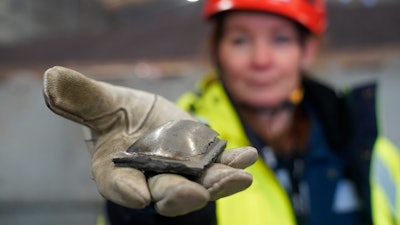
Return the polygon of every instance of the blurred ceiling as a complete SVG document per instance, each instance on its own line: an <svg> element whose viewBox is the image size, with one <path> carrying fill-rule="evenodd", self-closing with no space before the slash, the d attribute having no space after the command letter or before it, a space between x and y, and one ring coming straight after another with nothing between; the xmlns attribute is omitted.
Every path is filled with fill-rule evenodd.
<svg viewBox="0 0 400 225"><path fill-rule="evenodd" d="M54 63L71 60L75 61L140 60L178 59L191 59L205 56L207 49L206 38L208 26L201 18L202 3L182 0L60 0L37 0L34 5L31 1L19 0L4 0L12 5L2 11L9 12L18 11L6 15L26 18L22 25L9 23L9 29L16 33L8 39L16 41L11 44L0 45L0 65L47 63ZM336 4L340 0L332 0L335 4L328 4L329 29L327 35L330 46L335 49L400 44L400 1L386 0L388 4L378 4L372 8L363 6L355 0L348 4ZM0 20L1 34L8 34L2 29Z"/></svg>
<svg viewBox="0 0 400 225"><path fill-rule="evenodd" d="M135 6L139 4L146 3L147 3L155 0L99 0L104 6L106 8L109 10L117 10L122 8L126 6Z"/></svg>

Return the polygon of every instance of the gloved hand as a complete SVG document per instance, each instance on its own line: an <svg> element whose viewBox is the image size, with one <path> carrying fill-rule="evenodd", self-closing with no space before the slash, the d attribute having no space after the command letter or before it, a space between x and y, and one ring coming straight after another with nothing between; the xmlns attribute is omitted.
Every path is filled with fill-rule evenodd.
<svg viewBox="0 0 400 225"><path fill-rule="evenodd" d="M137 90L116 86L91 79L75 71L61 67L54 67L47 70L44 75L44 97L47 105L52 111L61 116L90 128L92 137L90 141L93 147L91 151L92 173L99 192L104 198L126 207L137 209L143 208L153 202L158 213L165 216L174 216L183 215L202 208L210 201L234 194L247 188L252 183L252 176L243 169L257 161L257 151L251 147L246 147L224 151L218 159L196 180L191 180L181 175L165 173L147 177L140 171L129 167L116 167L112 161L113 157L127 150L137 139L170 120L194 120L190 115L171 102L160 96Z"/></svg>

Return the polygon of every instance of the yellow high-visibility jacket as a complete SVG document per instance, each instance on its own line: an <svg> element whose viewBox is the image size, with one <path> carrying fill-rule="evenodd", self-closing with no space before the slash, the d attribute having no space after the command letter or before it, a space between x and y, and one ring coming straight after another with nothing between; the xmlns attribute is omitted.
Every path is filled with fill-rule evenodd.
<svg viewBox="0 0 400 225"><path fill-rule="evenodd" d="M333 134L347 135L346 127L349 121L341 121L337 123L336 118L342 118L341 112L336 112L336 107L345 102L353 107L364 105L353 97L346 97L335 103L329 102L329 98L339 99L336 95L332 95L333 91L326 92L325 87L316 82L312 81L305 88L305 96L311 92L311 98L323 104L320 114L327 114L326 133L330 137L330 142L340 146L345 142L353 148L361 149L354 159L363 165L363 172L367 181L361 184L366 191L365 197L369 202L367 212L375 225L400 225L400 151L386 138L379 136L375 126L365 126L363 119L372 119L371 123L375 122L374 108L373 115L365 115L361 112L357 111L350 113L350 117L355 120L356 126L362 126L361 132L355 132L355 141ZM258 162L246 169L253 175L253 184L244 191L217 201L216 205L218 225L242 225L246 224L257 225L295 225L296 221L289 197L277 180L272 170L259 158ZM178 105L190 112L219 133L221 139L227 140L227 149L232 148L251 145L246 135L241 122L220 81L212 76L199 83L198 92L188 92L178 100ZM367 107L375 107L375 95L366 95L365 91L351 94L361 96L366 101L370 101ZM331 120L330 116L336 117Z"/></svg>

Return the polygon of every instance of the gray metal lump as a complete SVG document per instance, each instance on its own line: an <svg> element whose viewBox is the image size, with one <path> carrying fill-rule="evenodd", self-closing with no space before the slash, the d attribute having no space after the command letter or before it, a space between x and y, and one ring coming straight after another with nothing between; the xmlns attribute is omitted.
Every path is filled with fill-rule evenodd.
<svg viewBox="0 0 400 225"><path fill-rule="evenodd" d="M200 176L206 167L216 160L216 159L226 147L226 141L217 138L218 133L201 123L188 120L177 120L168 122L139 139L129 147L127 151L121 153L116 157L112 159L115 165L121 167L130 167L138 169L148 173L176 173L184 175L195 176Z"/></svg>

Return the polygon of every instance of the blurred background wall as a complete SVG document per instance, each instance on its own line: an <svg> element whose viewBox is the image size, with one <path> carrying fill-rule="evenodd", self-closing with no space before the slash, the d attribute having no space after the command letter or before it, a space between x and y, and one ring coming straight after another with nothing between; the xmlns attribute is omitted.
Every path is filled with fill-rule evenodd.
<svg viewBox="0 0 400 225"><path fill-rule="evenodd" d="M97 216L102 212L102 201L90 176L90 160L83 141L80 126L55 115L46 108L42 95L42 74L49 67L60 65L75 69L93 78L116 84L154 92L174 100L184 91L192 89L196 80L209 69L206 40L207 26L200 18L202 2L190 2L183 0L27 0L1 0L0 5L0 224L31 224L95 224ZM329 0L328 5L329 27L321 57L313 70L320 78L339 88L376 80L380 83L379 115L381 120L381 130L400 146L400 118L400 95L398 89L400 85L400 2L396 0Z"/></svg>

